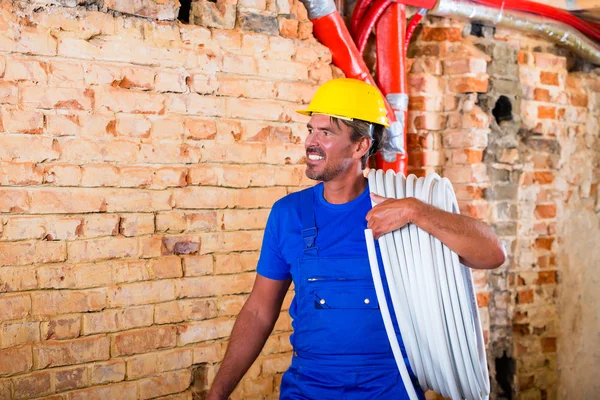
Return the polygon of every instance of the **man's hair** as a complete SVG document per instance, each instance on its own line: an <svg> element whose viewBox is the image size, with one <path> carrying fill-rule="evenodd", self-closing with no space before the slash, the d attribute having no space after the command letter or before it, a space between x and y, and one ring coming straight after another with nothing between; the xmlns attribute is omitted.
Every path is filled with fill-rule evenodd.
<svg viewBox="0 0 600 400"><path fill-rule="evenodd" d="M334 117L331 117L332 122L339 128L341 123L350 128L350 140L355 143L364 138L371 138L372 140L370 150L361 158L362 165L362 169L365 169L370 156L381 150L384 142L385 127L379 124L371 123L361 120L356 119L352 120L346 120Z"/></svg>

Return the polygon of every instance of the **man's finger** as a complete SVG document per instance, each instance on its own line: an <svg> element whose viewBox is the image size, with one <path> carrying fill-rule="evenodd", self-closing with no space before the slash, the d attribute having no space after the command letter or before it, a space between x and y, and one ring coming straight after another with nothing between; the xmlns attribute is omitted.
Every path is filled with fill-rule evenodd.
<svg viewBox="0 0 600 400"><path fill-rule="evenodd" d="M382 196L378 195L374 193L370 193L372 201L376 204L378 204L386 200L386 198Z"/></svg>

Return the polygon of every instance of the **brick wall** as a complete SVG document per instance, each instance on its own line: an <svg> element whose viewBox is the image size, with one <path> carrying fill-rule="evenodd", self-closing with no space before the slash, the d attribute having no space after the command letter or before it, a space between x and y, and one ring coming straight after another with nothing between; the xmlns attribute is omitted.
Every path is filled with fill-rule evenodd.
<svg viewBox="0 0 600 400"><path fill-rule="evenodd" d="M587 352L582 348L594 341L598 295L585 280L596 281L593 271L600 263L593 250L598 239L598 184L600 180L598 107L600 82L592 67L547 42L510 32L447 20L429 18L409 49L410 64L409 171L418 174L436 171L450 178L454 185L462 212L488 222L505 244L509 257L505 265L491 272L474 272L485 337L488 341L488 359L492 383L492 398L550 399L555 398L585 398L599 389L590 367L598 360L598 351Z"/></svg>
<svg viewBox="0 0 600 400"><path fill-rule="evenodd" d="M187 399L206 390L222 357L233 321L251 288L264 226L272 202L308 183L303 172L305 120L293 111L309 101L319 82L332 78L331 53L313 39L303 6L298 1L240 2L238 17L247 22L241 29L228 29L213 22L206 27L176 23L177 9L173 1L122 2L106 1L87 8L55 6L50 2L1 2L0 19L0 398L104 399L157 397ZM234 398L274 397L290 356L290 320L285 309L264 351L239 388ZM267 31L251 21L272 21L277 29ZM194 2L193 17L201 15Z"/></svg>
<svg viewBox="0 0 600 400"><path fill-rule="evenodd" d="M193 1L188 18L193 25L175 22L179 8L175 1L92 1L79 8L74 1L5 1L0 7L0 363L0 398L95 398L201 398L218 369L233 322L251 287L262 234L271 203L285 194L312 183L303 174L304 119L293 111L309 101L318 84L339 75L328 50L314 41L304 7L298 1ZM558 393L596 393L592 374L598 355L585 346L595 337L594 308L583 308L574 291L589 304L600 304L591 270L599 262L589 249L600 237L597 221L600 172L598 141L600 82L593 72L568 72L581 62L545 41L444 19L426 18L410 48L409 172L422 175L433 170L452 179L462 212L489 223L505 243L510 258L504 266L489 273L474 271L491 372L493 398L554 399ZM233 397L239 399L276 398L280 379L289 362L289 295L273 335Z"/></svg>

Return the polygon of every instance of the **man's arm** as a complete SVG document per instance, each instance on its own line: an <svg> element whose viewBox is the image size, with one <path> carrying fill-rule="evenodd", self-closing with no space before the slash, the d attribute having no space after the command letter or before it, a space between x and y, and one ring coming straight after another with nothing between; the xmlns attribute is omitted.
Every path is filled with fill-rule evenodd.
<svg viewBox="0 0 600 400"><path fill-rule="evenodd" d="M414 198L396 199L387 199L378 195L372 194L373 201L379 203L371 209L367 215L368 228L373 230L374 237L378 238L384 234L398 229L409 223L413 223L425 231L434 236L460 256L462 263L472 268L481 269L493 269L504 263L506 255L503 245L487 225L470 217L447 212Z"/></svg>
<svg viewBox="0 0 600 400"><path fill-rule="evenodd" d="M207 400L224 400L228 398L261 351L279 316L283 301L292 279L282 280L272 280L257 274L252 291L237 318L230 336L228 347L224 358L207 397Z"/></svg>

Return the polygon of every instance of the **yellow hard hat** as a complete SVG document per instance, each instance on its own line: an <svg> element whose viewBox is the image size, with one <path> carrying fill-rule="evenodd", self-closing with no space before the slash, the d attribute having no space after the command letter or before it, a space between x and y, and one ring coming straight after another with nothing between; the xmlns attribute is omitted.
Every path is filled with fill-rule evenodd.
<svg viewBox="0 0 600 400"><path fill-rule="evenodd" d="M330 116L349 119L357 119L389 127L386 108L383 97L379 90L375 87L369 84L359 80L348 78L339 78L327 82L320 86L306 110L297 110L298 113L309 116L314 113L330 115Z"/></svg>

